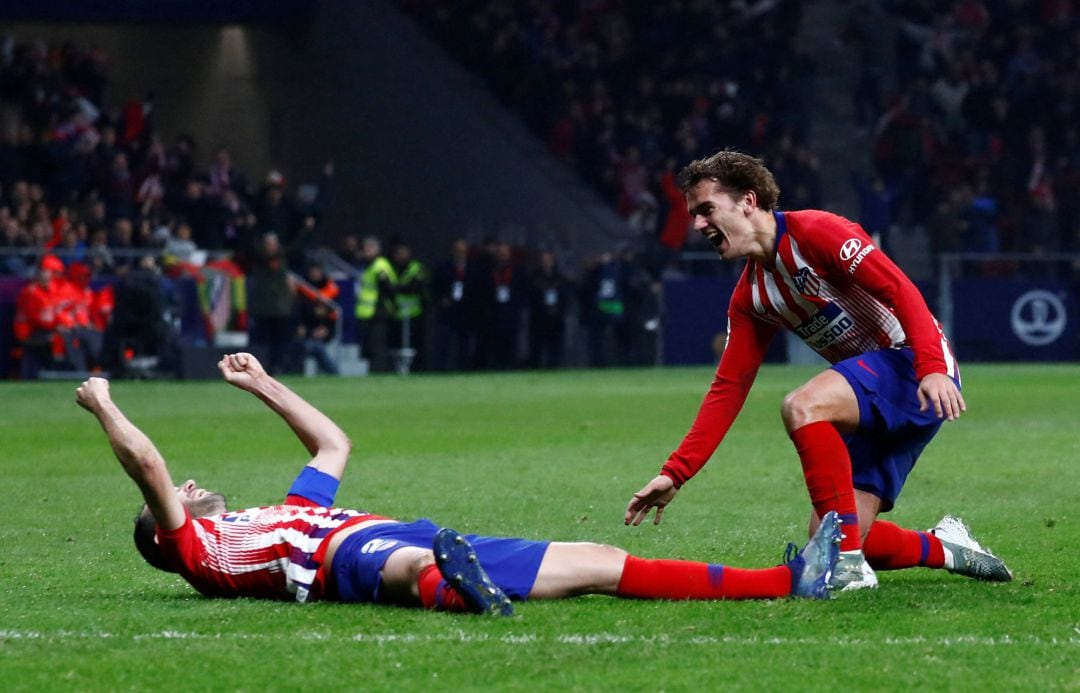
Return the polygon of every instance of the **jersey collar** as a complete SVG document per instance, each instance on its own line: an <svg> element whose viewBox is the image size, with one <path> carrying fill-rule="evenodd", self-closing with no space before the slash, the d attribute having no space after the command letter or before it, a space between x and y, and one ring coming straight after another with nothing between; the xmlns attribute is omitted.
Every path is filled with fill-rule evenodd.
<svg viewBox="0 0 1080 693"><path fill-rule="evenodd" d="M780 243L782 239L787 232L786 217L784 213L780 211L773 211L773 215L776 221L777 227L776 226L775 249L780 248Z"/></svg>

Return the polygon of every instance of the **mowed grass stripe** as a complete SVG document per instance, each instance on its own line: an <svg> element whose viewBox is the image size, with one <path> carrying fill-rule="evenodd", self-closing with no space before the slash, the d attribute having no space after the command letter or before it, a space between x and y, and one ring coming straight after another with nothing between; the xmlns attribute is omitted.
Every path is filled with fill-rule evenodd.
<svg viewBox="0 0 1080 693"><path fill-rule="evenodd" d="M1018 579L995 586L925 569L883 574L876 592L840 595L829 602L650 603L595 598L521 604L513 620L491 620L384 607L203 600L178 578L148 569L131 546L130 523L140 500L92 419L73 404L74 383L0 383L0 667L7 690L148 690L172 681L189 690L270 690L327 686L398 691L438 686L450 690L833 690L840 679L851 689L1080 689L1076 647L1080 634L1080 512L1079 367L1071 365L964 366L967 415L947 425L922 457L890 520L924 530L949 511L968 520L979 539L1006 558ZM750 567L774 565L787 541L804 541L808 504L799 465L779 420L780 400L819 369L764 367L745 408L714 460L682 490L660 526L623 527L622 517L629 495L652 477L687 429L713 374L709 368L288 380L289 384L340 423L355 443L354 458L338 496L339 504L406 519L425 516L465 531L616 544L645 557L687 558ZM256 400L221 383L115 382L114 398L158 444L177 480L192 478L227 493L233 507L277 502L307 457L288 427Z"/></svg>
<svg viewBox="0 0 1080 693"><path fill-rule="evenodd" d="M539 643L554 643L573 646L591 646L605 644L684 646L714 646L723 645L756 646L795 645L865 647L927 645L944 647L1037 645L1063 647L1080 647L1080 628L1074 636L1061 638L1003 634L993 637L960 634L938 636L931 638L920 636L901 637L883 635L877 638L827 637L750 637L734 635L713 636L705 635L682 637L669 635L633 636L611 633L577 633L555 634L522 633L499 635L490 635L462 629L452 633L437 634L423 633L375 633L361 632L350 634L303 631L288 633L212 633L192 631L166 631L142 633L124 633L60 631L50 632L0 630L0 639L57 642L72 640L217 640L262 641L276 640L322 642L345 640L362 643L391 643L427 645L439 643L498 643L512 646Z"/></svg>

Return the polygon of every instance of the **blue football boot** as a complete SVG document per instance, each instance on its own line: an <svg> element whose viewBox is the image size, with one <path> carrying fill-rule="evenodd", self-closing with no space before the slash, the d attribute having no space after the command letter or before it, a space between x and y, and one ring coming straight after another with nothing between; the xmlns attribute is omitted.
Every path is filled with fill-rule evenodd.
<svg viewBox="0 0 1080 693"><path fill-rule="evenodd" d="M830 510L821 520L818 529L800 552L794 544L788 544L784 561L792 572L792 596L815 599L827 599L830 595L830 582L839 557L839 547L842 537L840 521L836 512Z"/></svg>
<svg viewBox="0 0 1080 693"><path fill-rule="evenodd" d="M500 587L494 584L482 567L471 544L454 529L444 528L439 530L433 542L433 547L436 563L443 577L454 590L464 599L470 610L474 613L496 616L512 616L513 608L510 600Z"/></svg>

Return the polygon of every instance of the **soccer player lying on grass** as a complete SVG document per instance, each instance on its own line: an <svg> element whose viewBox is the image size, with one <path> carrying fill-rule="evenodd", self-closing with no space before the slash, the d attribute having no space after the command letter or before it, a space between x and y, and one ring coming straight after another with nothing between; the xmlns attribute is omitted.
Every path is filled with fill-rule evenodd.
<svg viewBox="0 0 1080 693"><path fill-rule="evenodd" d="M285 420L312 456L281 504L227 512L225 496L198 488L193 480L175 487L161 455L146 435L133 425L112 401L107 380L91 377L76 390L76 402L97 417L120 463L141 491L147 505L136 518L135 544L151 566L177 573L206 596L383 603L445 610L510 615L512 599L560 598L592 593L639 599L732 599L828 596L827 584L838 555L839 523L834 513L826 517L810 542L798 553L789 545L785 563L772 568L748 570L688 561L648 560L630 556L622 549L591 543L546 542L482 536L463 537L426 520L405 523L371 513L334 507L334 497L351 452L351 442L337 425L290 389L266 373L254 355L240 353L225 356L218 365L227 382L256 396Z"/></svg>
<svg viewBox="0 0 1080 693"><path fill-rule="evenodd" d="M1002 561L983 549L962 522L949 515L930 532L911 531L877 518L891 509L918 457L945 420L956 420L965 409L957 365L947 340L916 287L857 224L830 213L814 210L781 212L776 209L780 191L771 172L758 159L728 150L689 164L678 176L696 230L708 238L725 260L747 259L729 305L729 337L714 379L690 431L653 480L631 497L624 522L637 525L655 507L657 523L679 488L705 465L740 412L771 341L783 328L791 331L833 365L784 398L781 417L799 455L812 505L811 530L825 512L838 512L844 537L833 586L846 590L877 586L874 570L926 566L991 581L1008 581L1012 576Z"/></svg>

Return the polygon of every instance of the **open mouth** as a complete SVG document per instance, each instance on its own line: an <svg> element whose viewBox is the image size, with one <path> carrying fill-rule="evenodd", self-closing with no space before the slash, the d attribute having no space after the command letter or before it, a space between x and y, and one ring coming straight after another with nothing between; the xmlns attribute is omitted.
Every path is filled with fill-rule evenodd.
<svg viewBox="0 0 1080 693"><path fill-rule="evenodd" d="M723 252L723 245L725 241L723 234L716 232L707 235L707 240L719 251Z"/></svg>

